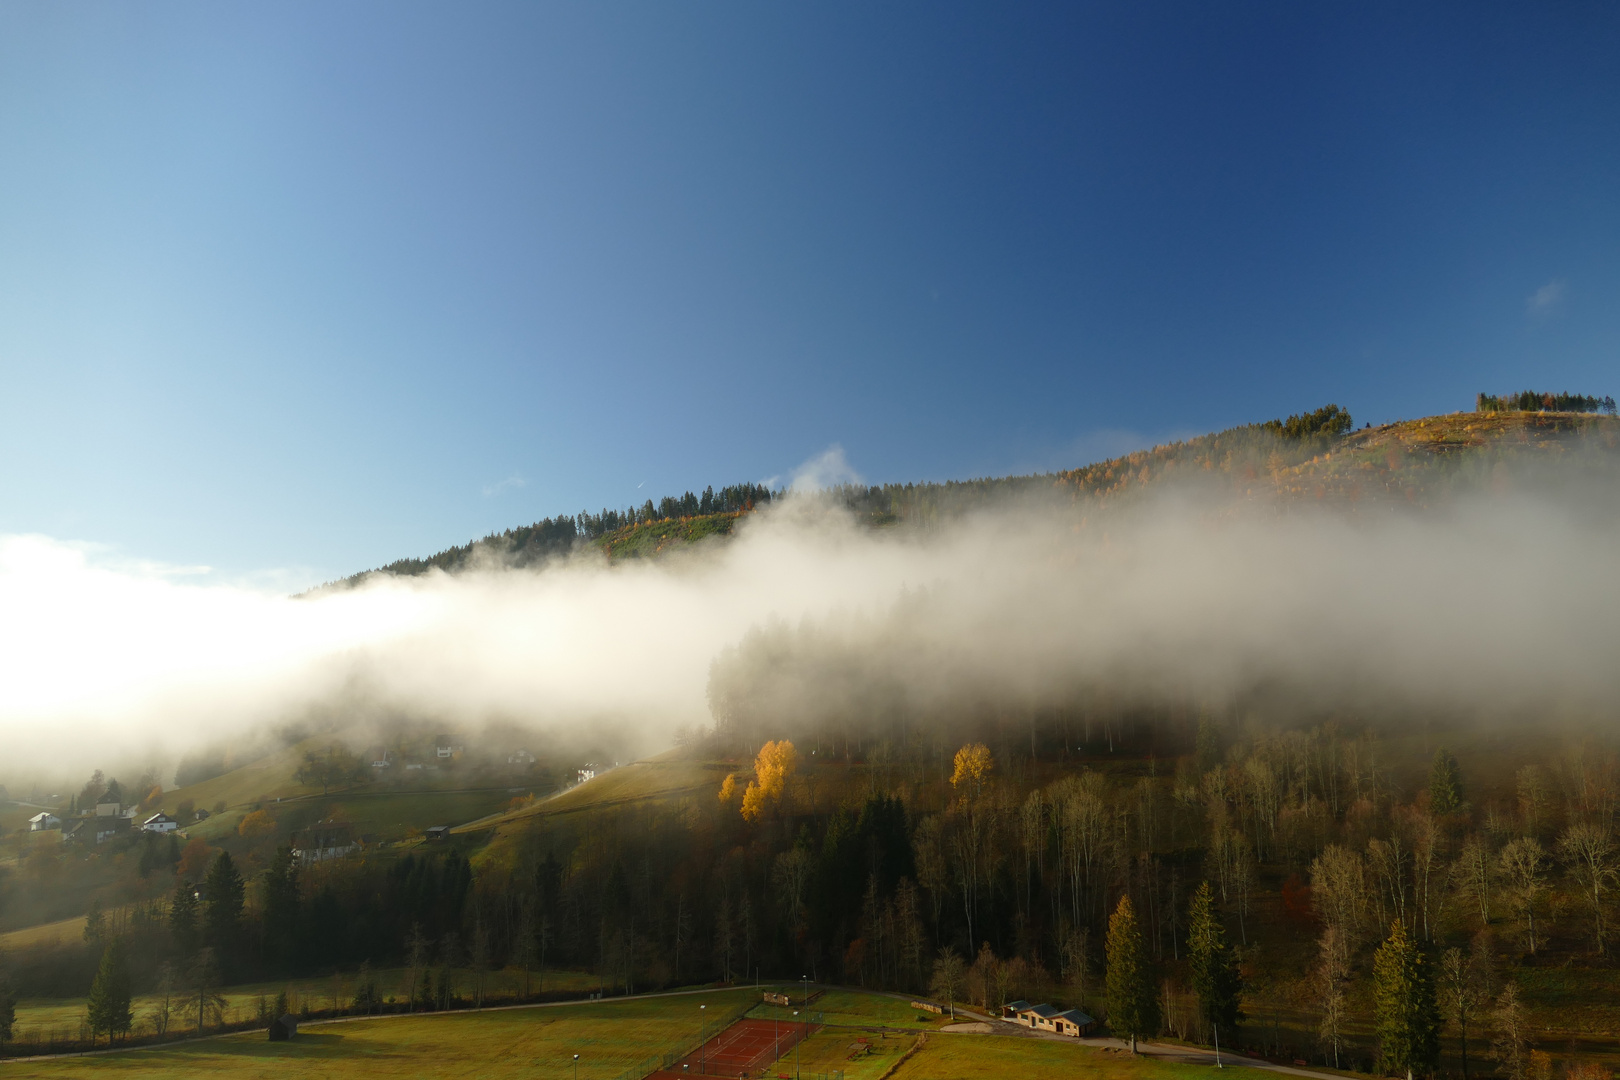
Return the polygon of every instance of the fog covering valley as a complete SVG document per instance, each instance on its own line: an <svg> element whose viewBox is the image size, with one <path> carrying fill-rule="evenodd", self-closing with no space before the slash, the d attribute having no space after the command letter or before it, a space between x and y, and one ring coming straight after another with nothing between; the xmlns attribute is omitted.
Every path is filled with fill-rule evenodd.
<svg viewBox="0 0 1620 1080"><path fill-rule="evenodd" d="M676 547L659 558L608 560L593 546L516 570L487 555L456 574L368 575L355 585L292 597L214 583L172 568L111 562L99 551L34 535L0 540L0 707L13 783L40 771L60 778L98 765L172 763L196 747L261 740L270 732L339 732L358 740L401 720L462 729L518 724L562 741L612 731L626 754L667 748L677 729L720 723L757 741L785 731L866 719L911 726L970 724L998 714L1088 703L1124 710L1235 708L1294 722L1325 715L1435 715L1469 721L1611 721L1620 679L1620 573L1612 545L1620 514L1613 422L1593 420L1556 446L1494 444L1472 472L1436 452L1444 473L1389 469L1405 496L1380 499L1332 487L1330 464L1346 458L1350 441L1306 445L1253 431L1214 468L1166 468L1127 491L1070 474L955 492L952 513L872 513L865 488L808 487L739 517L732 535ZM1090 468L1149 477L1153 455Z"/></svg>

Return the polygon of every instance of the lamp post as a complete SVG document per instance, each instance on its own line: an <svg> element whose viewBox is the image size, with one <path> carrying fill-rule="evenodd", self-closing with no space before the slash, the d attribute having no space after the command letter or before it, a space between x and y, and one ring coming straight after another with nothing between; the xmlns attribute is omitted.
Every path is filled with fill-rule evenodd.
<svg viewBox="0 0 1620 1080"><path fill-rule="evenodd" d="M700 1004L700 1073L706 1072L706 1024L704 1020L706 1005Z"/></svg>
<svg viewBox="0 0 1620 1080"><path fill-rule="evenodd" d="M573 1056L574 1074L576 1080L578 1077L578 1066L580 1055L576 1052Z"/></svg>
<svg viewBox="0 0 1620 1080"><path fill-rule="evenodd" d="M803 1039L802 1037L795 1043L795 1080L799 1079L799 1067L800 1063L799 1046ZM795 1018L800 1014L796 1009L794 1013Z"/></svg>
<svg viewBox="0 0 1620 1080"><path fill-rule="evenodd" d="M1214 1037L1215 1063L1217 1068L1223 1068L1220 1058L1218 1038L1218 1025L1212 1022L1212 1030Z"/></svg>
<svg viewBox="0 0 1620 1080"><path fill-rule="evenodd" d="M804 997L801 1004L807 1006L808 1002L808 976L806 975L801 976L804 984Z"/></svg>

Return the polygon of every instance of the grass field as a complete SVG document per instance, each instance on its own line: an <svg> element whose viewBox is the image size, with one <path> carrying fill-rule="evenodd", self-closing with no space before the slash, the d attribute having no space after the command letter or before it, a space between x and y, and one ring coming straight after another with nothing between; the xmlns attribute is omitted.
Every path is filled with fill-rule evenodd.
<svg viewBox="0 0 1620 1080"><path fill-rule="evenodd" d="M253 1080L274 1076L337 1080L462 1077L496 1080L534 1077L543 1080L570 1080L575 1075L572 1054L579 1053L579 1080L607 1080L645 1058L689 1047L700 1028L700 1003L710 1017L756 1000L753 989L594 1004L367 1020L308 1026L291 1042L270 1043L261 1031L153 1049L49 1061L13 1062L0 1066L8 1078L118 1077L133 1080L179 1080L205 1074L214 1080Z"/></svg>
<svg viewBox="0 0 1620 1080"><path fill-rule="evenodd" d="M356 988L356 974L349 972L340 975L236 985L224 989L226 1019L233 1022L256 1015L260 995L273 1000L278 992L287 991L290 1008L296 1012L306 1005L316 1011L332 1008L334 996L345 1007L351 1002ZM26 1041L35 1030L46 1038L50 1032L75 1033L85 1017L85 999L23 1000L17 1006L15 1037ZM534 992L568 991L582 993L598 988L599 978L584 972L547 970L543 975L531 971L530 986ZM486 1000L517 996L522 991L522 972L516 968L487 973L485 984ZM380 997L404 1000L409 994L409 970L405 968L379 969L373 973ZM150 1031L150 1017L159 1000L152 995L140 995L132 1002L137 1032ZM460 971L455 981L459 995L470 998L473 984L470 972ZM178 1029L189 1029L192 1023L183 1019L177 1022Z"/></svg>
<svg viewBox="0 0 1620 1080"><path fill-rule="evenodd" d="M623 765L560 794L511 812L492 816L452 830L459 833L485 830L525 819L570 813L646 799L671 797L693 790L717 790L726 773L737 767L680 759L678 750L647 760Z"/></svg>
<svg viewBox="0 0 1620 1080"><path fill-rule="evenodd" d="M887 1027L914 1030L933 1030L950 1021L919 1012L903 1001L885 996L840 990L829 990L810 1003L809 1011L823 1014L823 1024L859 1027ZM761 1003L749 1011L750 1018L793 1020L793 1009ZM796 988L784 987L789 992ZM919 1021L918 1016L928 1017Z"/></svg>
<svg viewBox="0 0 1620 1080"><path fill-rule="evenodd" d="M885 1039L872 1034L867 1043L857 1042L858 1033L845 1028L831 1028L818 1032L800 1044L797 1065L802 1074L828 1074L842 1069L846 1080L875 1080L895 1065L914 1043L917 1036L912 1034L897 1034ZM796 1060L791 1051L769 1071L771 1075L786 1071L791 1075Z"/></svg>
<svg viewBox="0 0 1620 1080"><path fill-rule="evenodd" d="M0 934L0 953L36 946L81 941L86 920L83 915L37 925Z"/></svg>
<svg viewBox="0 0 1620 1080"><path fill-rule="evenodd" d="M1090 1080L1205 1080L1216 1074L1211 1067L1171 1063L1067 1042L990 1035L938 1034L928 1036L925 1046L904 1061L892 1075L895 1080L978 1080L990 1076L1033 1080L1067 1080L1079 1074ZM1259 1070L1229 1066L1218 1075L1233 1080L1255 1080L1270 1075ZM849 1080L858 1080L846 1071Z"/></svg>

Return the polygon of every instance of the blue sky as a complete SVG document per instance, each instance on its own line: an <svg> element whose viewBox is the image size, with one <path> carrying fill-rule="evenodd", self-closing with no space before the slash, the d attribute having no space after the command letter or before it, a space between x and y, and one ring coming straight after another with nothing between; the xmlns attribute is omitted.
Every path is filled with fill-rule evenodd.
<svg viewBox="0 0 1620 1080"><path fill-rule="evenodd" d="M1620 11L1609 5L410 4L6 4L0 22L0 532L41 534L239 577L280 568L291 581L328 578L545 516L748 479L782 477L835 443L866 480L938 479L1070 466L1128 447L1338 401L1372 422L1468 407L1477 389L1620 390Z"/></svg>

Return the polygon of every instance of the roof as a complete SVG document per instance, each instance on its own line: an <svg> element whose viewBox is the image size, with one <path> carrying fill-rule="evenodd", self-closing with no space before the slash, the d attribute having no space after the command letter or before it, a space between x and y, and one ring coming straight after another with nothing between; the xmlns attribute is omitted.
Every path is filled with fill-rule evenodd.
<svg viewBox="0 0 1620 1080"><path fill-rule="evenodd" d="M174 820L164 813L160 812L148 818L143 824L149 825L154 823L169 822Z"/></svg>
<svg viewBox="0 0 1620 1080"><path fill-rule="evenodd" d="M1020 1011L1031 1013L1043 1019L1050 1019L1058 1015L1060 1011L1054 1006L1047 1004L1042 1004Z"/></svg>
<svg viewBox="0 0 1620 1080"><path fill-rule="evenodd" d="M1004 1009L1011 1010L1015 1013L1031 1007L1031 1003L1027 1000L1019 999L1004 1006Z"/></svg>
<svg viewBox="0 0 1620 1080"><path fill-rule="evenodd" d="M49 812L41 812L28 819L30 822L53 818L57 818L56 814Z"/></svg>
<svg viewBox="0 0 1620 1080"><path fill-rule="evenodd" d="M1094 1023L1093 1018L1078 1009L1071 1009L1057 1014L1053 1019L1063 1019L1082 1027Z"/></svg>

